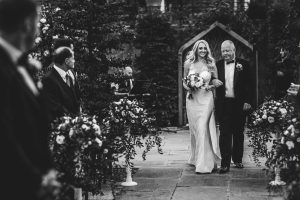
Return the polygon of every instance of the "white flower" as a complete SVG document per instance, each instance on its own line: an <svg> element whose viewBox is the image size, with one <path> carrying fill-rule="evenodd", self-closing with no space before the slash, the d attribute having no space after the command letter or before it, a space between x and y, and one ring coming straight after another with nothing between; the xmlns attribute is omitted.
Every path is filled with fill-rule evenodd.
<svg viewBox="0 0 300 200"><path fill-rule="evenodd" d="M56 138L56 142L59 144L63 144L65 139L65 137L61 135L60 137L59 134Z"/></svg>
<svg viewBox="0 0 300 200"><path fill-rule="evenodd" d="M103 143L102 142L99 138L97 138L94 140L98 143L99 147L101 147Z"/></svg>
<svg viewBox="0 0 300 200"><path fill-rule="evenodd" d="M88 145L91 145L93 143L90 141L88 141Z"/></svg>
<svg viewBox="0 0 300 200"><path fill-rule="evenodd" d="M297 120L298 119L294 118L293 117L292 122L296 122Z"/></svg>
<svg viewBox="0 0 300 200"><path fill-rule="evenodd" d="M287 114L287 110L284 108L280 108L279 110L282 115L285 116Z"/></svg>
<svg viewBox="0 0 300 200"><path fill-rule="evenodd" d="M191 81L191 87L194 87L195 86L195 82L193 81Z"/></svg>
<svg viewBox="0 0 300 200"><path fill-rule="evenodd" d="M283 136L281 139L281 144L284 144L285 142L285 138Z"/></svg>
<svg viewBox="0 0 300 200"><path fill-rule="evenodd" d="M37 44L41 42L43 40L39 37L38 36L35 40L36 45Z"/></svg>
<svg viewBox="0 0 300 200"><path fill-rule="evenodd" d="M236 64L236 68L238 71L242 71L243 69L243 65L239 63Z"/></svg>
<svg viewBox="0 0 300 200"><path fill-rule="evenodd" d="M262 118L263 119L267 119L267 115L263 115Z"/></svg>
<svg viewBox="0 0 300 200"><path fill-rule="evenodd" d="M74 133L74 131L72 127L69 132L69 137L73 137L72 136Z"/></svg>
<svg viewBox="0 0 300 200"><path fill-rule="evenodd" d="M40 21L42 23L46 23L46 19L45 18L41 18Z"/></svg>
<svg viewBox="0 0 300 200"><path fill-rule="evenodd" d="M103 152L105 154L109 153L108 152L108 149L104 149Z"/></svg>
<svg viewBox="0 0 300 200"><path fill-rule="evenodd" d="M61 10L58 6L55 10L55 12L60 11Z"/></svg>
<svg viewBox="0 0 300 200"><path fill-rule="evenodd" d="M55 39L58 39L58 35L56 35L51 38Z"/></svg>
<svg viewBox="0 0 300 200"><path fill-rule="evenodd" d="M284 130L284 135L288 135L289 133L289 131L287 129L285 132Z"/></svg>
<svg viewBox="0 0 300 200"><path fill-rule="evenodd" d="M121 113L123 117L126 115L125 111L122 111Z"/></svg>
<svg viewBox="0 0 300 200"><path fill-rule="evenodd" d="M43 54L45 55L43 56L48 56L50 54L49 50L45 50Z"/></svg>
<svg viewBox="0 0 300 200"><path fill-rule="evenodd" d="M298 137L296 141L299 143L300 143L300 137Z"/></svg>
<svg viewBox="0 0 300 200"><path fill-rule="evenodd" d="M287 130L291 130L295 127L292 125L291 125L287 128Z"/></svg>
<svg viewBox="0 0 300 200"><path fill-rule="evenodd" d="M287 141L286 144L289 150L292 150L290 149L294 148L294 142L292 141Z"/></svg>
<svg viewBox="0 0 300 200"><path fill-rule="evenodd" d="M202 86L203 85L199 82L198 82L194 85L198 88Z"/></svg>
<svg viewBox="0 0 300 200"><path fill-rule="evenodd" d="M101 130L99 125L95 124L93 124L93 129L95 130L96 134L101 135Z"/></svg>
<svg viewBox="0 0 300 200"><path fill-rule="evenodd" d="M270 123L274 123L275 120L274 117L269 116L268 119L269 124Z"/></svg>
<svg viewBox="0 0 300 200"><path fill-rule="evenodd" d="M81 127L82 129L86 131L90 129L90 127L89 127L85 124L84 123Z"/></svg>

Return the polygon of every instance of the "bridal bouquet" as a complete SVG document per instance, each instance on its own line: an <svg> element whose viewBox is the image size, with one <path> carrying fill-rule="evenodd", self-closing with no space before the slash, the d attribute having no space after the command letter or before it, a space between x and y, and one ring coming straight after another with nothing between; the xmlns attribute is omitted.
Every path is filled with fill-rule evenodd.
<svg viewBox="0 0 300 200"><path fill-rule="evenodd" d="M188 76L183 79L184 83L192 90L190 91L195 91L199 89L206 89L208 87L211 76L211 73L207 72L208 71L203 71L201 74L197 73L193 74L189 74ZM188 92L188 99L193 99L192 93L190 92Z"/></svg>

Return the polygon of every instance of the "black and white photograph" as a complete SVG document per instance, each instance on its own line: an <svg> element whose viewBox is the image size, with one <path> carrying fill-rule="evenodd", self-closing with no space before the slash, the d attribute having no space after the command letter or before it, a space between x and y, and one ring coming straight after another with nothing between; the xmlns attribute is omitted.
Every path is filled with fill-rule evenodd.
<svg viewBox="0 0 300 200"><path fill-rule="evenodd" d="M1 176L1 197L11 200L296 200L300 199L300 0L0 0L0 94Z"/></svg>

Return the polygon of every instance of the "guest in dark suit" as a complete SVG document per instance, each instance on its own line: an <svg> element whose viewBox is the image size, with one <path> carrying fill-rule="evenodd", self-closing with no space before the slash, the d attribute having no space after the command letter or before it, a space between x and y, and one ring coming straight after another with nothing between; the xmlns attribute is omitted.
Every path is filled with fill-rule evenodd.
<svg viewBox="0 0 300 200"><path fill-rule="evenodd" d="M73 52L74 50L74 45L72 40L68 38L59 38L55 39L55 40L53 44L53 51L54 51L60 47L69 47ZM51 70L53 68L54 64L53 62L44 70L47 72ZM72 73L74 74L75 77L75 73L72 69Z"/></svg>
<svg viewBox="0 0 300 200"><path fill-rule="evenodd" d="M49 182L47 178L53 177L52 162L48 147L48 136L49 126L43 92L39 90L32 78L28 69L27 62L20 62L22 55L32 47L37 30L37 21L38 17L37 6L32 0L0 0L0 89L1 93L0 104L0 131L1 135L0 156L2 160L0 169L2 186L0 190L1 196L11 200L17 200L24 199L33 200L40 199L38 195L43 182L44 187L50 186Z"/></svg>
<svg viewBox="0 0 300 200"><path fill-rule="evenodd" d="M286 92L292 82L295 82L296 78L295 79L297 72L296 62L290 58L289 52L281 47L280 54L280 55L279 59L276 59L276 61L274 65L275 70L274 71L274 90L275 88L274 94L274 98L277 99L283 98L286 94Z"/></svg>
<svg viewBox="0 0 300 200"><path fill-rule="evenodd" d="M54 65L50 72L49 71L43 80L44 89L48 96L52 115L52 120L65 114L78 114L80 110L79 98L78 95L79 91L77 91L79 88L76 82L74 82L74 78L69 72L70 69L74 69L74 65L75 61L74 56L74 52L70 48L66 47L60 47L54 51L53 58Z"/></svg>
<svg viewBox="0 0 300 200"><path fill-rule="evenodd" d="M254 92L253 75L250 70L249 62L235 57L235 47L232 41L226 40L221 44L221 50L223 59L217 62L218 76L220 81L221 81L225 84L217 88L216 109L217 116L220 126L220 138L219 142L222 160L221 163L220 173L225 173L229 171L232 158L236 168L244 168L242 163L244 140L244 128L246 116L246 112L250 110L253 106Z"/></svg>

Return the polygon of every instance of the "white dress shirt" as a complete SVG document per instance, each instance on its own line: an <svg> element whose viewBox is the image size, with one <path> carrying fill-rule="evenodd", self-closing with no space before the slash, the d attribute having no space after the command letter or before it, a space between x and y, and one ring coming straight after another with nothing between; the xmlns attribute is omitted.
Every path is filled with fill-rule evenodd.
<svg viewBox="0 0 300 200"><path fill-rule="evenodd" d="M26 85L32 93L36 96L39 94L38 88L36 86L34 82L28 72L24 67L25 66L19 66L18 63L17 64L19 58L21 57L22 53L19 49L16 48L12 45L6 41L1 37L0 38L0 46L7 52L11 59L14 64L17 65L17 70L23 79Z"/></svg>
<svg viewBox="0 0 300 200"><path fill-rule="evenodd" d="M229 98L233 98L235 97L234 92L234 75L235 67L235 63L226 64L226 62L224 63L225 67L225 97Z"/></svg>
<svg viewBox="0 0 300 200"><path fill-rule="evenodd" d="M75 83L75 78L72 72L69 70L67 72L63 70L55 65L53 65L54 69L57 71L64 81L66 84L67 82L66 76L67 74L72 78L73 86Z"/></svg>

